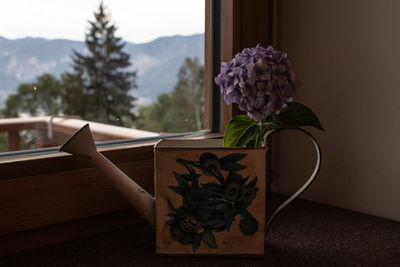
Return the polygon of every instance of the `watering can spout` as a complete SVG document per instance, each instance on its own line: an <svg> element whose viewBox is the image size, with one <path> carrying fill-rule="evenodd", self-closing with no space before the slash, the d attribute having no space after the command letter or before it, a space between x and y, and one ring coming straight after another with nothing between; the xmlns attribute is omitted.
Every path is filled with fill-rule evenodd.
<svg viewBox="0 0 400 267"><path fill-rule="evenodd" d="M71 154L74 155L86 157L90 157L96 154L97 150L88 124L84 126L73 135L59 150L60 151L66 152Z"/></svg>
<svg viewBox="0 0 400 267"><path fill-rule="evenodd" d="M88 124L86 124L69 139L59 150L73 155L85 157L112 183L115 188L123 194L123 195L141 216L153 227L155 223L154 219L155 217L155 201L153 197L106 158L102 154L98 153Z"/></svg>

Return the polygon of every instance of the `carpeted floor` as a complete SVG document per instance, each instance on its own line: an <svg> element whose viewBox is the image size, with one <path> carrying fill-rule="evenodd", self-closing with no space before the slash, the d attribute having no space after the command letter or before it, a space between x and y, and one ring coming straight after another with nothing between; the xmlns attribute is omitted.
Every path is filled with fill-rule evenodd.
<svg viewBox="0 0 400 267"><path fill-rule="evenodd" d="M154 252L155 240L152 229L146 225L137 225L87 238L45 247L1 257L0 262L0 267L13 266L36 266L40 267L73 266L119 267L126 266L242 266L386 266L400 266L400 223L350 211L322 205L302 200L298 200L279 215L266 240L266 254L263 258L204 257L168 257L156 256ZM276 206L285 199L280 196L275 196L270 202L270 206Z"/></svg>

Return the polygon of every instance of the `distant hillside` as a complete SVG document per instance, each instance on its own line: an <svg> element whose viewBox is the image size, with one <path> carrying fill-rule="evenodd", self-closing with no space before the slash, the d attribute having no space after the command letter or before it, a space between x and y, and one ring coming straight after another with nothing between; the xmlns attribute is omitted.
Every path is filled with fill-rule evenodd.
<svg viewBox="0 0 400 267"><path fill-rule="evenodd" d="M27 38L11 40L0 37L0 105L1 107L8 94L14 92L20 83L33 81L38 75L47 72L57 76L70 68L71 62L71 57L73 49L81 53L84 53L84 42L61 39ZM183 64L185 57L198 57L203 64L204 52L204 36L201 34L189 36L180 36L162 37L150 42L141 44L137 44L126 42L125 51L130 54L133 69L138 71L138 77L136 81L139 88L131 92L140 97L142 101L156 101L159 94L168 92L172 90L177 81L177 74L180 67Z"/></svg>

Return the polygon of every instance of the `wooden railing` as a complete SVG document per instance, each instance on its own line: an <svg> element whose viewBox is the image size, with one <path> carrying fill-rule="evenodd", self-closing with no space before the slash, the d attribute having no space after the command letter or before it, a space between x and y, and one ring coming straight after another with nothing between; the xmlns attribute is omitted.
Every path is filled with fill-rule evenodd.
<svg viewBox="0 0 400 267"><path fill-rule="evenodd" d="M158 136L158 133L110 125L82 120L76 117L66 116L41 116L43 117L21 118L16 118L0 119L0 133L6 132L8 136L8 151L15 151L20 149L20 132L24 130L33 130L36 134L36 148L48 147L61 145L74 133L88 122L94 137L95 141L102 141L117 140L149 137Z"/></svg>

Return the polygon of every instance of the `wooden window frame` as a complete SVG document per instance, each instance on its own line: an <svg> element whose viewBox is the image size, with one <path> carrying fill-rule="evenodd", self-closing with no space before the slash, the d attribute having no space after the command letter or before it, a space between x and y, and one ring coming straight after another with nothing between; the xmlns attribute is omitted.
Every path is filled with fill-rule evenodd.
<svg viewBox="0 0 400 267"><path fill-rule="evenodd" d="M0 239L0 255L83 236L137 222L138 218L134 212L129 210L127 202L102 177L98 172L83 159L62 153L3 159L0 160ZM235 54L246 47L251 47L257 44L267 45L272 42L272 21L273 0L221 0L222 16L222 61L230 61ZM123 145L102 148L98 150L152 194L153 192L153 148L155 141ZM210 57L205 57L205 125L210 126L209 117L212 109L209 105L211 88L207 87L212 84L213 78L210 74ZM209 55L211 50L210 44L211 12L212 0L206 0L206 24L205 39L205 55ZM236 105L227 106L223 103L222 108L221 130L225 128L230 118L240 112ZM98 216L103 221L98 223L96 228L92 226ZM27 237L31 238L26 242L20 242ZM81 230L89 228L94 230L88 231ZM126 216L126 221L120 218ZM43 235L47 238L39 238ZM68 237L65 232L69 233Z"/></svg>

